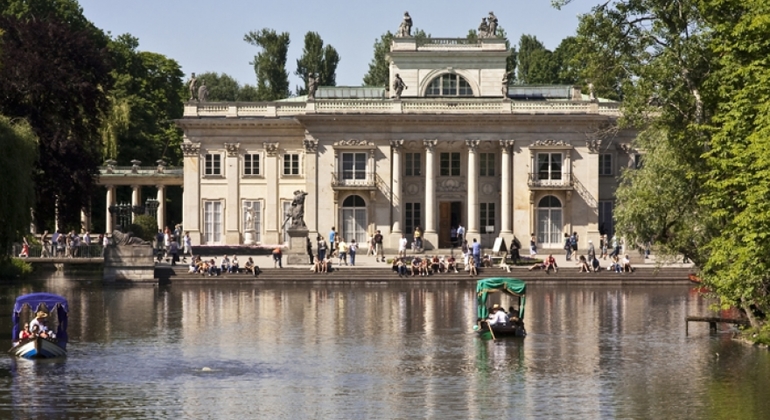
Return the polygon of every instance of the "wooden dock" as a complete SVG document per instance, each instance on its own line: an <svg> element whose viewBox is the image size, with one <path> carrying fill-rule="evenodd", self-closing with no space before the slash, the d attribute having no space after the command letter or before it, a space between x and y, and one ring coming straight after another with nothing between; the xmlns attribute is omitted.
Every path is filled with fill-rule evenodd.
<svg viewBox="0 0 770 420"><path fill-rule="evenodd" d="M689 335L689 322L708 322L710 332L717 332L717 323L726 323L746 326L751 325L747 319L717 317L687 316L686 316L686 335Z"/></svg>

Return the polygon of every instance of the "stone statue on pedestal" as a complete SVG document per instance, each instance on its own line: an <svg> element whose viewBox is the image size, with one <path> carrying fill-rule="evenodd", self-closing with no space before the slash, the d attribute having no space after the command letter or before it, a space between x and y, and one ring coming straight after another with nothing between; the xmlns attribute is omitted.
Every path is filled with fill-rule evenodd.
<svg viewBox="0 0 770 420"><path fill-rule="evenodd" d="M256 236L255 225L256 209L252 206L252 202L244 206L245 217L244 222L244 245L254 245Z"/></svg>
<svg viewBox="0 0 770 420"><path fill-rule="evenodd" d="M317 88L320 81L320 77L317 73L315 75L311 73L308 77L308 96L307 94L308 99L314 99Z"/></svg>
<svg viewBox="0 0 770 420"><path fill-rule="evenodd" d="M197 78L196 79L195 73L191 73L191 77L188 83L190 94L190 96L189 101L193 101L195 99Z"/></svg>
<svg viewBox="0 0 770 420"><path fill-rule="evenodd" d="M198 90L198 100L199 102L203 102L207 101L208 97L208 90L205 83L205 80L203 80L201 85Z"/></svg>
<svg viewBox="0 0 770 420"><path fill-rule="evenodd" d="M294 198L288 211L286 215L287 219L291 218L291 224L289 229L307 228L304 219L304 206L305 198L309 193L300 190L294 191Z"/></svg>
<svg viewBox="0 0 770 420"><path fill-rule="evenodd" d="M403 90L408 88L400 77L400 75L396 73L395 78L393 85L393 87L395 94L395 99L400 100Z"/></svg>
<svg viewBox="0 0 770 420"><path fill-rule="evenodd" d="M404 14L403 20L398 29L395 36L398 37L411 37L412 19L407 11Z"/></svg>

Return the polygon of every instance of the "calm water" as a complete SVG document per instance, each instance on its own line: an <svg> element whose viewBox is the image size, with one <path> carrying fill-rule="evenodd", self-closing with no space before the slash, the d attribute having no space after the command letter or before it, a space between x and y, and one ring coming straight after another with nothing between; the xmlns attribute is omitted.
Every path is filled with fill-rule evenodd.
<svg viewBox="0 0 770 420"><path fill-rule="evenodd" d="M1 294L0 333L10 336L10 314L16 294L46 290L68 297L71 309L69 357L59 362L31 361L0 357L0 418L233 419L255 418L344 419L392 419L415 418L456 419L511 418L770 419L770 353L732 342L728 330L709 336L707 324L691 324L690 335L685 337L684 315L708 313L707 303L686 287L604 287L530 286L527 310L528 338L494 342L478 340L471 331L475 314L473 284L277 285L234 285L105 288L99 283L53 278L5 288Z"/></svg>

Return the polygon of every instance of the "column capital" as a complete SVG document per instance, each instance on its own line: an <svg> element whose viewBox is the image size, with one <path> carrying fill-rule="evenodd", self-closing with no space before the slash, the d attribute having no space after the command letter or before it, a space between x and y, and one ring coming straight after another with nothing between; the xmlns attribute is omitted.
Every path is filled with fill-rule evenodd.
<svg viewBox="0 0 770 420"><path fill-rule="evenodd" d="M194 157L200 154L201 143L190 143L182 143L181 146L183 153L183 157Z"/></svg>
<svg viewBox="0 0 770 420"><path fill-rule="evenodd" d="M432 152L437 144L438 140L436 139L432 139L434 140L423 140L423 143L427 151L428 151Z"/></svg>
<svg viewBox="0 0 770 420"><path fill-rule="evenodd" d="M279 147L279 142L265 142L263 143L264 149L265 149L268 156L273 157L277 156Z"/></svg>
<svg viewBox="0 0 770 420"><path fill-rule="evenodd" d="M239 152L240 147L240 143L224 143L225 148L227 152L227 156L230 157L237 157Z"/></svg>
<svg viewBox="0 0 770 420"><path fill-rule="evenodd" d="M305 137L303 140L303 145L306 153L316 153L318 145L318 140L313 137L306 129L305 131Z"/></svg>
<svg viewBox="0 0 770 420"><path fill-rule="evenodd" d="M390 140L390 144L391 148L397 151L401 151L399 150L403 147L404 141L403 139L397 139L393 140Z"/></svg>
<svg viewBox="0 0 770 420"><path fill-rule="evenodd" d="M501 139L499 142L501 147L504 152L508 152L514 145L515 144L515 140L511 139L505 140Z"/></svg>
<svg viewBox="0 0 770 420"><path fill-rule="evenodd" d="M477 149L480 144L480 140L476 139L469 139L465 141L467 148L468 146L469 151L475 153Z"/></svg>

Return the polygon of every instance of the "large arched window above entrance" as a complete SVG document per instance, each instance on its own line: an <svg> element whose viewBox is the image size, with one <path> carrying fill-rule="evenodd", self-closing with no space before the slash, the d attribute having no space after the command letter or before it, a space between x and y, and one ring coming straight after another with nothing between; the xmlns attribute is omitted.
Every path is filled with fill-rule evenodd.
<svg viewBox="0 0 770 420"><path fill-rule="evenodd" d="M470 85L466 79L459 75L446 73L439 76L433 79L428 86L426 92L426 96L431 97L452 96L469 97L473 97L473 91Z"/></svg>
<svg viewBox="0 0 770 420"><path fill-rule="evenodd" d="M550 195L544 197L538 202L538 206L536 211L537 215L537 241L544 246L548 247L561 245L562 225L563 225L562 216L562 203L557 197Z"/></svg>
<svg viewBox="0 0 770 420"><path fill-rule="evenodd" d="M365 199L358 195L351 195L344 199L340 213L341 226L340 235L347 241L354 239L360 244L366 244L367 211Z"/></svg>

